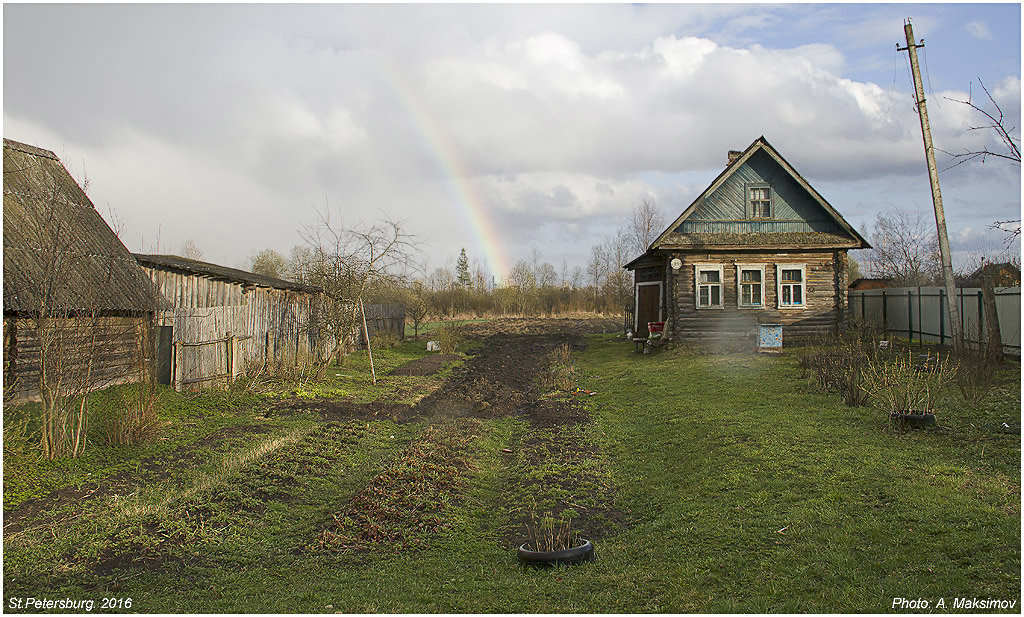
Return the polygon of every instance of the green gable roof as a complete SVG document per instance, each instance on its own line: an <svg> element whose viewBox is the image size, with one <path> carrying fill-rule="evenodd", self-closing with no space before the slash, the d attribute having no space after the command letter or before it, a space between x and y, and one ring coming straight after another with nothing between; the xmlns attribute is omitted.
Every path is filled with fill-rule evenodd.
<svg viewBox="0 0 1024 617"><path fill-rule="evenodd" d="M858 248L869 248L868 244L856 231L762 136L756 140L718 176L712 184L651 244L650 248L750 246L792 246ZM768 184L772 192L772 219L751 220L746 209L748 187L753 184Z"/></svg>

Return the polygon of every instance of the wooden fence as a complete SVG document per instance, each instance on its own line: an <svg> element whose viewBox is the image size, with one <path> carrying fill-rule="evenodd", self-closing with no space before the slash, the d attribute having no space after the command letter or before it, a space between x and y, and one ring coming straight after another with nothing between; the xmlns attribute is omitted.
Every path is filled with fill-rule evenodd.
<svg viewBox="0 0 1024 617"><path fill-rule="evenodd" d="M850 314L855 318L863 318L881 325L886 331L920 341L930 341L945 344L952 342L948 319L945 289L940 287L911 287L851 291L849 297ZM1020 287L996 288L996 307L1004 353L1021 356L1021 300ZM956 301L959 309L961 326L968 344L979 345L987 341L986 320L992 318L984 311L982 290L977 288L962 288L957 290Z"/></svg>
<svg viewBox="0 0 1024 617"><path fill-rule="evenodd" d="M371 305L364 305L367 327L371 340L379 336L389 336L399 340L404 340L405 324L405 306L400 304L383 304ZM358 341L361 346L365 346L365 338L362 333L362 328L360 323Z"/></svg>
<svg viewBox="0 0 1024 617"><path fill-rule="evenodd" d="M164 313L161 318L161 325L174 327L169 345L165 345L159 355L170 369L161 373L166 383L173 384L177 390L195 390L227 384L245 373L249 365L277 365L296 366L309 362L324 362L331 346L313 327L315 305L297 298L286 301L273 295L254 295L246 305L175 309ZM396 304L365 306L367 325L371 339L383 335L404 339L404 306ZM350 348L365 345L361 317L351 337Z"/></svg>

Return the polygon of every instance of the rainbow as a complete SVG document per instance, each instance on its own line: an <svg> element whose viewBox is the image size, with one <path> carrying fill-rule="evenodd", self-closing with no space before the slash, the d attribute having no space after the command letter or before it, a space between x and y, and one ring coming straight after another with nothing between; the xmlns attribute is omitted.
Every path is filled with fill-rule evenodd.
<svg viewBox="0 0 1024 617"><path fill-rule="evenodd" d="M494 225L487 214L485 200L469 179L471 175L445 129L424 103L421 96L407 85L403 77L382 61L381 66L385 81L395 93L396 98L412 119L424 147L431 155L446 178L464 218L468 223L475 240L478 254L482 255L486 267L499 284L511 269L508 257L503 250L502 241Z"/></svg>

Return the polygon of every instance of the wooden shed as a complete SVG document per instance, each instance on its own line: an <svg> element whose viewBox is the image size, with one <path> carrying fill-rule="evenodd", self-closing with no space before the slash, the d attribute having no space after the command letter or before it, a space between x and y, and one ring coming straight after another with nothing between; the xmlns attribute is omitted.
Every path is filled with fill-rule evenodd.
<svg viewBox="0 0 1024 617"><path fill-rule="evenodd" d="M891 286L891 279L881 278L872 278L862 277L856 279L847 286L850 291L858 291L872 289L883 289Z"/></svg>
<svg viewBox="0 0 1024 617"><path fill-rule="evenodd" d="M296 366L324 360L331 347L313 324L326 299L319 288L218 265L171 255L138 255L134 257L148 274L161 295L169 301L172 307L158 314L158 324L161 328L162 357L170 359L161 373L161 382L175 383L177 388L196 389L230 380L244 372L247 366Z"/></svg>
<svg viewBox="0 0 1024 617"><path fill-rule="evenodd" d="M645 336L648 322L664 322L665 337L678 342L753 338L760 324L781 324L785 340L821 334L835 329L845 318L847 302L847 251L871 247L860 235L762 136L743 151L730 151L726 168L642 254L624 267L635 272L632 327L639 336Z"/></svg>
<svg viewBox="0 0 1024 617"><path fill-rule="evenodd" d="M3 224L4 378L5 397L34 398L43 395L65 396L140 377L140 371L152 371L152 328L155 312L164 306L149 279L53 152L4 138ZM62 383L41 379L40 366Z"/></svg>

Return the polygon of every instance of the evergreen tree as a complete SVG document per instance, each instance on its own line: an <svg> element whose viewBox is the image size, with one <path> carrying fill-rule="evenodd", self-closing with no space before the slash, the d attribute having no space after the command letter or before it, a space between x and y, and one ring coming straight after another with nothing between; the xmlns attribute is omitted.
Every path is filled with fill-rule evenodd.
<svg viewBox="0 0 1024 617"><path fill-rule="evenodd" d="M458 259L456 268L457 280L458 285L467 289L472 286L472 279L469 270L469 261L465 250L463 247Z"/></svg>

